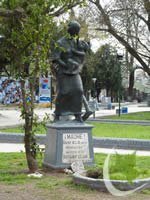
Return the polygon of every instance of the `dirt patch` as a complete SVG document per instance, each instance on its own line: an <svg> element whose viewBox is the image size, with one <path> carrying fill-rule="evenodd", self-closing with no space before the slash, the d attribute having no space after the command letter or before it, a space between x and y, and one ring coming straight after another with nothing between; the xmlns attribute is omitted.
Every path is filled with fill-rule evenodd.
<svg viewBox="0 0 150 200"><path fill-rule="evenodd" d="M30 183L26 182L25 184L19 185L5 185L1 183L0 186L0 200L121 200L148 200L150 199L149 195L135 194L131 196L125 197L116 197L104 192L88 189L84 189L84 190L80 187L75 187L71 182L72 178L69 176L64 175L63 173L59 173L54 171L50 172L43 172L44 175L46 179L33 179ZM63 181L67 181L69 182L65 185ZM46 183L43 188L42 184L45 182ZM60 183L62 182L63 184Z"/></svg>
<svg viewBox="0 0 150 200"><path fill-rule="evenodd" d="M40 189L34 186L36 185L33 184L26 184L22 186L4 186L0 185L0 199L3 200L121 200L119 199L126 200L149 200L150 198L148 195L135 194L131 196L127 197L115 197L109 194L102 192L96 191L92 190L94 191L83 192L71 189L64 187L55 191L50 189Z"/></svg>

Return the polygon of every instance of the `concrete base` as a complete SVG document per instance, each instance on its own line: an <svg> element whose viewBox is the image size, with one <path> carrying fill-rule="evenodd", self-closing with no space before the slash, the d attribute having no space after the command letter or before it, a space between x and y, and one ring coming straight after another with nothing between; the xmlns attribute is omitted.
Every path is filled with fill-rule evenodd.
<svg viewBox="0 0 150 200"><path fill-rule="evenodd" d="M47 125L46 147L45 152L44 160L43 164L45 167L57 169L60 168L69 168L73 162L78 161L83 161L85 167L86 166L94 166L93 141L92 143L92 130L93 126L80 123L67 123L63 124L56 123Z"/></svg>
<svg viewBox="0 0 150 200"><path fill-rule="evenodd" d="M132 181L132 184L125 180L111 180L110 182L114 185L115 188L123 191L128 191L134 189L136 189L136 192L141 190L144 189L149 188L150 182L150 178L146 178L144 179L137 179ZM106 191L107 188L106 187L105 183L108 182L109 182L109 180L100 179L96 179L88 177L85 176L85 173L74 173L73 176L73 182L78 185L86 185L93 189L99 190Z"/></svg>

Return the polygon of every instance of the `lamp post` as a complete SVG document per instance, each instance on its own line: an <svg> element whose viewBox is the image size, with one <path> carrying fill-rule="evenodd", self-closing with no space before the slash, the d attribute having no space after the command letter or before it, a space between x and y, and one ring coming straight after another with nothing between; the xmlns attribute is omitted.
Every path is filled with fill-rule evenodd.
<svg viewBox="0 0 150 200"><path fill-rule="evenodd" d="M119 118L120 116L121 111L120 113L121 110L121 105L120 101L121 91L121 63L123 59L123 55L119 54L117 54L117 60L119 61L118 72L118 99L119 109L118 114Z"/></svg>
<svg viewBox="0 0 150 200"><path fill-rule="evenodd" d="M95 120L95 102L94 104L95 100L94 101L95 97L95 84L96 78L92 78L92 80L94 83L94 92L93 105L94 108L93 117Z"/></svg>
<svg viewBox="0 0 150 200"><path fill-rule="evenodd" d="M94 98L95 96L95 84L96 78L92 78L92 80L94 84Z"/></svg>

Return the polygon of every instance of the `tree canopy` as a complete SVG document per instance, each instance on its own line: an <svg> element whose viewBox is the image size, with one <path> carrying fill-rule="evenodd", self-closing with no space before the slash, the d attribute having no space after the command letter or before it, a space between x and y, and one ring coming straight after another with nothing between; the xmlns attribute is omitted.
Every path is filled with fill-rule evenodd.
<svg viewBox="0 0 150 200"><path fill-rule="evenodd" d="M105 44L107 45L103 45L101 48L100 47L96 53L95 52L94 59L95 61L93 66L94 68L94 72L93 76L98 80L99 80L101 84L101 88L107 90L107 96L111 96L113 97L117 96L116 92L118 91L118 84L121 88L121 68L119 61L118 61L116 53L111 53L115 51L115 49L111 47L112 46Z"/></svg>
<svg viewBox="0 0 150 200"><path fill-rule="evenodd" d="M57 17L71 8L75 6L84 4L83 0L78 1L66 0L63 1L59 0L6 0L0 3L0 34L1 38L0 59L0 66L4 68L6 71L11 73L15 78L19 78L21 82L22 99L23 101L21 109L22 113L22 118L25 119L25 137L24 137L27 161L28 165L30 171L36 171L38 167L36 160L37 146L36 141L34 136L33 123L36 127L37 123L36 118L34 114L34 90L37 78L44 72L48 72L51 58L51 51L54 47L57 36L60 34L61 30L59 30L55 17ZM28 81L28 91L26 88L26 78Z"/></svg>

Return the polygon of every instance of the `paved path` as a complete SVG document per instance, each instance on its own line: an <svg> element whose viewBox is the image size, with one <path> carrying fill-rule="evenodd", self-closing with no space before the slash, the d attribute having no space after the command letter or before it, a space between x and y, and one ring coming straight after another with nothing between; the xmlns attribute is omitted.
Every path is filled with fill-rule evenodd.
<svg viewBox="0 0 150 200"><path fill-rule="evenodd" d="M8 127L11 126L11 127L14 126L21 124L25 123L24 122L24 120L22 120L20 116L21 114L20 110L19 109L15 110L15 109L13 110L0 110L0 128ZM43 109L45 108L41 109L43 108L39 109L35 109L35 114L37 114L37 115L40 119L44 119L42 118L45 116L45 112L46 113L51 115L54 111L55 110L51 110L47 108Z"/></svg>
<svg viewBox="0 0 150 200"><path fill-rule="evenodd" d="M0 110L0 128L1 128L23 124L24 122L25 121L21 119L20 115L21 113L19 109L10 110L6 110L2 109L4 110ZM150 111L150 107L146 107L146 104L130 104L125 106L129 107L128 108L128 112L130 113L146 111ZM51 110L48 108L38 108L40 109L35 109L35 112L41 120L44 117L45 113L50 114L52 118L52 112L53 114L54 110L55 109ZM117 106L116 109L112 110L101 109L98 111L96 111L96 117L102 117L104 116L115 115L116 113ZM93 117L94 116L91 116L91 120Z"/></svg>
<svg viewBox="0 0 150 200"><path fill-rule="evenodd" d="M150 126L150 121L146 121L142 120L144 121L138 120L116 120L102 119L90 119L86 122L90 122L103 123L113 123L117 124L115 123L122 124L133 124L145 126Z"/></svg>
<svg viewBox="0 0 150 200"><path fill-rule="evenodd" d="M4 143L0 143L0 152L5 152L9 153L12 152L25 152L24 145L25 144L14 144ZM107 153L115 154L116 152L120 154L130 154L134 152L134 150L128 150L112 149L98 148L94 148L94 152L97 153L102 153L109 154ZM150 156L150 151L136 151L136 155L139 156ZM39 145L42 147L44 147L44 145Z"/></svg>

